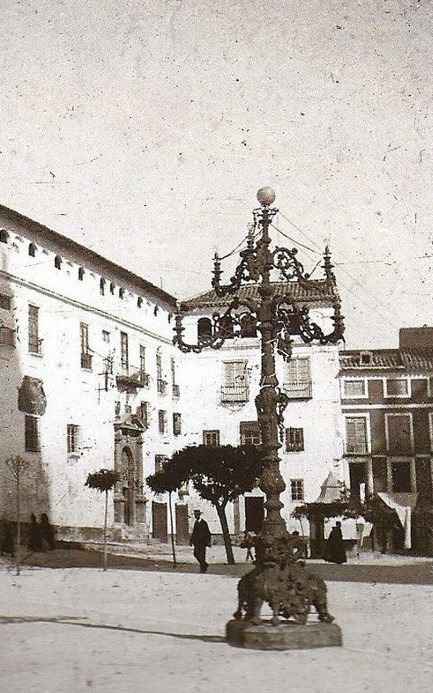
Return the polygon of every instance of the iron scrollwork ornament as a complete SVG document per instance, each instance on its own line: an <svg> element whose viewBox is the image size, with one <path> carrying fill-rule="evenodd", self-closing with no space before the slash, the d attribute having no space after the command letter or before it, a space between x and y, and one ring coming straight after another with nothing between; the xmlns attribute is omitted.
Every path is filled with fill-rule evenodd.
<svg viewBox="0 0 433 693"><path fill-rule="evenodd" d="M325 251L323 268L325 277L322 281L312 281L297 256L297 250L280 247L270 250L269 227L277 209L270 207L276 196L270 188L263 188L256 194L262 207L253 211L254 224L248 235L247 247L240 252L240 260L228 284L222 284L221 258L215 254L212 286L218 299L233 297L222 313L214 312L206 334L199 334L196 345L184 342L183 315L188 311L188 305L181 305L177 313L174 342L183 352L199 352L206 348L219 349L230 338L260 335L262 368L260 390L255 399L264 456L264 470L260 480L260 487L266 496L265 506L266 512L262 531L255 541L256 553L256 567L241 579L238 586L239 600L235 618L256 624L261 622L260 611L264 601L272 608L272 623L277 625L282 617L304 625L311 607L315 607L320 621L330 624L334 619L328 612L325 583L322 579L308 573L299 557L297 539L289 535L280 511L283 506L279 497L286 487L279 468L278 450L284 437L284 412L290 399L279 387L275 372L275 352L290 361L295 336L305 343L334 344L344 337L344 324L328 247ZM332 329L328 332L311 319L305 300L333 302ZM241 291L252 282L256 283L252 298ZM260 233L259 240L254 240L257 228Z"/></svg>

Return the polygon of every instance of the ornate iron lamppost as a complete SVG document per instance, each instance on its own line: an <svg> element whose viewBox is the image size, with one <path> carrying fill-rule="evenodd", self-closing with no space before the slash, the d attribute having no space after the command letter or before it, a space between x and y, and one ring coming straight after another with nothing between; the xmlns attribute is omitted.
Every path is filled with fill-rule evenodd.
<svg viewBox="0 0 433 693"><path fill-rule="evenodd" d="M284 649L341 644L341 633L327 609L326 586L322 580L310 574L296 558L295 541L288 533L281 512L280 494L285 490L285 484L280 472L278 451L281 446L279 434L283 432L283 414L289 400L279 387L275 371L275 350L287 361L291 359L293 336L299 336L304 343L335 344L343 337L344 326L328 249L324 256L324 280L312 281L297 257L297 250L278 247L270 249L269 227L277 211L272 205L275 199L275 191L266 187L258 191L257 198L261 206L253 211L254 224L249 233L246 248L240 252L240 261L228 285L221 284L221 261L215 254L212 285L218 297L234 296L224 314L214 313L211 333L198 337L197 344L186 344L183 339L183 316L188 308L182 305L176 316L174 343L184 352L199 352L208 347L217 349L247 326L252 331L258 330L261 337L261 374L260 391L255 400L261 433L264 456L264 469L260 481L260 488L266 495L266 515L261 533L256 542L256 566L238 583L239 605L234 618L227 625L227 639L233 643L263 649ZM329 333L325 333L320 326L310 320L308 307L296 298L296 285L303 289L303 295L333 297L333 326ZM273 612L272 622L264 623L260 617L262 602L268 602ZM311 605L315 606L319 621L313 625L306 625ZM252 282L257 286L255 297L246 296L241 287ZM272 281L272 274L276 272L280 281ZM282 625L279 616L287 620Z"/></svg>

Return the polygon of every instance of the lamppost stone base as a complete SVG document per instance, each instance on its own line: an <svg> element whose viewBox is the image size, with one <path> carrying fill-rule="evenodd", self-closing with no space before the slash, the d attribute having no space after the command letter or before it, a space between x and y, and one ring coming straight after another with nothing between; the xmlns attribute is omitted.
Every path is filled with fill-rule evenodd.
<svg viewBox="0 0 433 693"><path fill-rule="evenodd" d="M306 649L322 647L342 646L342 633L340 627L334 623L330 624L319 622L301 625L290 622L286 622L276 626L269 621L265 621L259 625L253 625L245 621L232 619L226 624L226 639L232 645L251 649L266 650L279 650Z"/></svg>

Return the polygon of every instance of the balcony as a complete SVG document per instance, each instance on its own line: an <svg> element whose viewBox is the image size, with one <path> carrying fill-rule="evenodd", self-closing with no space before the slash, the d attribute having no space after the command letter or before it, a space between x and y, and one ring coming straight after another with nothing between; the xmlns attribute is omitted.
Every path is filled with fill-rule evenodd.
<svg viewBox="0 0 433 693"><path fill-rule="evenodd" d="M172 387L172 393L174 398L179 398L180 396L180 389L179 385L175 384L173 384Z"/></svg>
<svg viewBox="0 0 433 693"><path fill-rule="evenodd" d="M249 390L248 386L244 384L240 385L236 384L237 385L225 385L221 387L221 402L226 403L232 402L235 403L247 402L249 398Z"/></svg>
<svg viewBox="0 0 433 693"><path fill-rule="evenodd" d="M287 395L289 399L308 399L312 398L312 382L298 382L294 383L283 383L283 392Z"/></svg>
<svg viewBox="0 0 433 693"><path fill-rule="evenodd" d="M158 394L165 395L167 392L167 381L164 380L160 378L158 378L157 381L157 390Z"/></svg>
<svg viewBox="0 0 433 693"><path fill-rule="evenodd" d="M28 346L28 351L29 353L37 355L42 356L42 344L43 340L41 339L31 338L33 339L29 339Z"/></svg>
<svg viewBox="0 0 433 693"><path fill-rule="evenodd" d="M131 373L126 372L116 375L116 381L117 385L126 388L131 388L133 389L145 387L149 387L150 380L150 376L142 371L138 371Z"/></svg>
<svg viewBox="0 0 433 693"><path fill-rule="evenodd" d="M92 368L92 354L86 353L82 353L81 356L81 367L82 369L91 370Z"/></svg>
<svg viewBox="0 0 433 693"><path fill-rule="evenodd" d="M140 372L138 374L143 386L147 388L150 386L150 376L149 374L142 371L138 371Z"/></svg>

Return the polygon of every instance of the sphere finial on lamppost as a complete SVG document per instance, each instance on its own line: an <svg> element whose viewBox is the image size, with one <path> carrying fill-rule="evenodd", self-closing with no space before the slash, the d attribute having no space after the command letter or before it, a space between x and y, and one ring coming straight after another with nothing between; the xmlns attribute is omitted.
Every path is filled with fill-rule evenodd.
<svg viewBox="0 0 433 693"><path fill-rule="evenodd" d="M270 187L263 187L258 190L257 194L257 198L259 202L263 207L267 207L271 205L274 201L276 197L275 191Z"/></svg>

